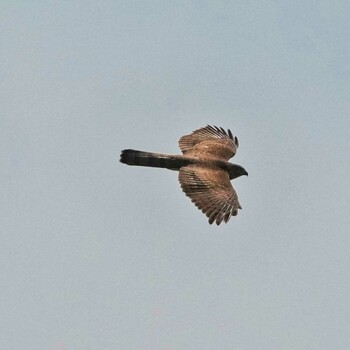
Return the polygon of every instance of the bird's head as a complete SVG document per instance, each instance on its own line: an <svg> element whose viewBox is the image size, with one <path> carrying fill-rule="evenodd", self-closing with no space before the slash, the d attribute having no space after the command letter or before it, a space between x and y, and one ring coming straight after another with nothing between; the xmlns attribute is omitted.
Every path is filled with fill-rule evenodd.
<svg viewBox="0 0 350 350"><path fill-rule="evenodd" d="M241 166L236 164L231 164L230 162L229 171L229 176L230 180L234 179L243 175L244 175L248 176L248 172Z"/></svg>

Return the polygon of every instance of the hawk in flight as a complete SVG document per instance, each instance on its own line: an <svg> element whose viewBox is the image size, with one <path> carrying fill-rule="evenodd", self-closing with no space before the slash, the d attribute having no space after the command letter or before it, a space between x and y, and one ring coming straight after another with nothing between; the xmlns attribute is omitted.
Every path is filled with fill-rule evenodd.
<svg viewBox="0 0 350 350"><path fill-rule="evenodd" d="M225 130L219 127L207 125L207 126L194 131L190 134L181 137L178 143L183 155L172 155L146 152L129 149L123 150L120 157L120 162L126 164L131 165L164 168L179 171L179 180L182 190L191 200L209 219L209 224L215 222L219 226L223 220L226 224L231 216L236 216L238 213L238 209L242 209L236 192L229 181L243 175L248 175L247 171L241 166L227 162L229 159L235 155L239 145L237 137L233 136L230 130Z"/></svg>

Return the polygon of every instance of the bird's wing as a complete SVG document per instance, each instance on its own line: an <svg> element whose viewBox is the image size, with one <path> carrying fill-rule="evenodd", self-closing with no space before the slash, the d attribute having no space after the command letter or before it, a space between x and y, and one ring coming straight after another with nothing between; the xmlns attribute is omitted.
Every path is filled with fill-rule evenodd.
<svg viewBox="0 0 350 350"><path fill-rule="evenodd" d="M233 136L230 130L226 131L222 128L208 125L207 126L194 131L191 134L183 136L179 139L179 146L184 155L203 156L215 157L226 161L235 155L239 145L237 137Z"/></svg>
<svg viewBox="0 0 350 350"><path fill-rule="evenodd" d="M210 168L197 165L187 165L189 166L182 167L179 172L179 180L181 187L184 192L191 200L209 219L209 223L211 224L215 221L218 226L223 221L227 223L231 216L236 216L241 208L236 191L233 188L229 179L228 173L219 168Z"/></svg>

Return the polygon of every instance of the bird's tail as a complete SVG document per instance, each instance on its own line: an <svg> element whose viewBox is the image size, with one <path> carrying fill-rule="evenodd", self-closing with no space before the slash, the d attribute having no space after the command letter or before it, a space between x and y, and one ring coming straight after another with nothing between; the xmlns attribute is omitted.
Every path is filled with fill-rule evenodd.
<svg viewBox="0 0 350 350"><path fill-rule="evenodd" d="M164 154L145 152L131 149L127 149L122 151L120 158L120 162L126 164L131 165L152 167L165 168L173 170L179 170L181 167L189 164L189 162L181 158L183 157Z"/></svg>

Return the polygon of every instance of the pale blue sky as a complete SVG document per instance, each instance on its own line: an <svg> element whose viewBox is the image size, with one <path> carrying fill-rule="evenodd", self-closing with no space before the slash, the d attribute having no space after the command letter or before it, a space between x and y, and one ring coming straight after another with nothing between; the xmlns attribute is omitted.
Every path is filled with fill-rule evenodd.
<svg viewBox="0 0 350 350"><path fill-rule="evenodd" d="M347 1L145 1L2 1L0 5L1 95L0 118L1 213L0 349L48 349L52 350L103 349L159 349L322 350L350 348L350 229L349 148L350 144L349 95L349 5ZM226 225L209 227L207 220L181 191L175 171L128 167L117 162L121 149L126 148L178 153L177 138L207 124L230 128L240 141L240 147L234 161L247 169L250 175L233 181L244 209Z"/></svg>

